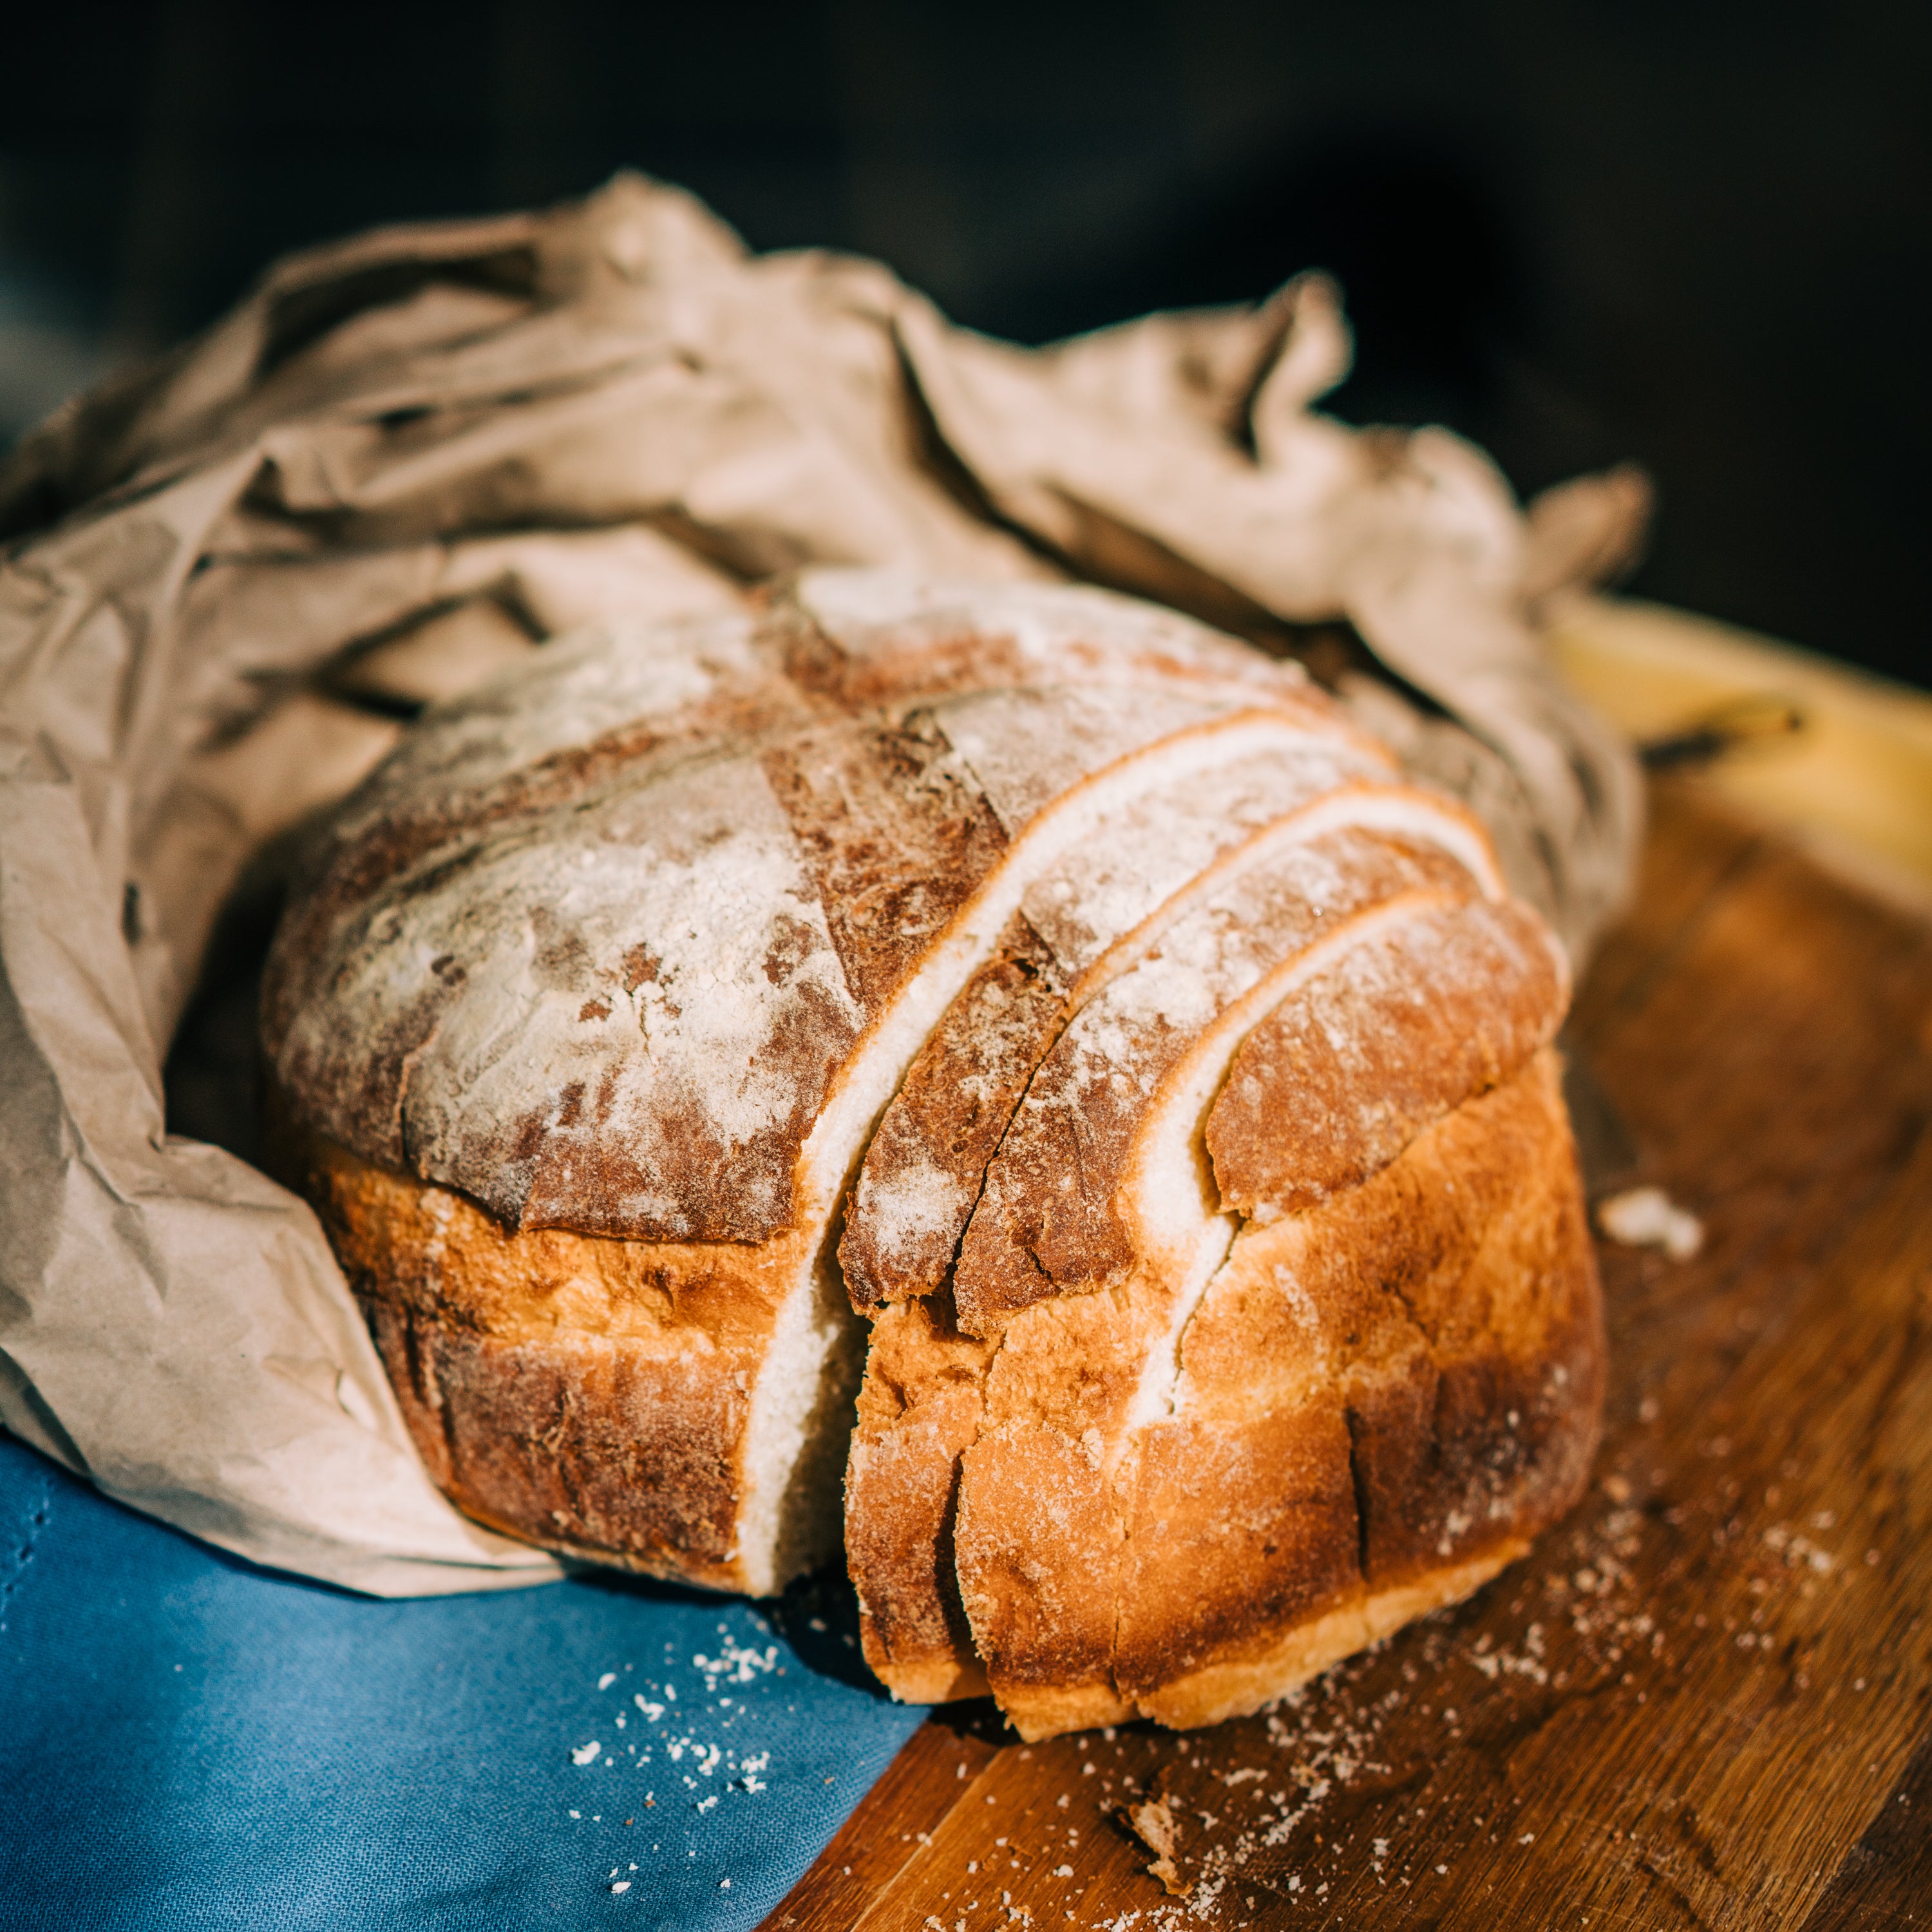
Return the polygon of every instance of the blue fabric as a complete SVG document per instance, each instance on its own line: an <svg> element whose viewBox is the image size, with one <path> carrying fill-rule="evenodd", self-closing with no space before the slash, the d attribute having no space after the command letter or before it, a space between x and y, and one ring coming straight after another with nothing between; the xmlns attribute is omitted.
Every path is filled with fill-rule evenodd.
<svg viewBox="0 0 1932 1932"><path fill-rule="evenodd" d="M110 1503L19 1443L0 1437L0 1925L8 1932L176 1932L176 1928L744 1928L757 1924L806 1868L921 1718L869 1688L853 1646L849 1592L808 1586L773 1610L626 1580L579 1580L524 1592L398 1603L372 1601L257 1570Z"/></svg>

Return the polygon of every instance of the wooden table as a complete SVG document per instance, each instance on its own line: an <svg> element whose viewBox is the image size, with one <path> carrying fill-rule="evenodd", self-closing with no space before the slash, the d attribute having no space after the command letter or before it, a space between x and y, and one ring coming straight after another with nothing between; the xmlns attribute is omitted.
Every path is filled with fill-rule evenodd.
<svg viewBox="0 0 1932 1932"><path fill-rule="evenodd" d="M1652 1179L1704 1218L1706 1245L1689 1263L1615 1246L1602 1250L1613 1363L1604 1442L1592 1494L1532 1555L1476 1597L1330 1672L1273 1713L1186 1736L1142 1726L1022 1748L982 1704L935 1712L768 1924L800 1932L926 1928L1275 1926L1932 1928L1932 927L1835 882L1780 837L1751 829L1683 783L1660 788L1636 909L1604 946L1578 999L1575 1032ZM1150 1792L1179 1820L1184 1898L1169 1896L1114 1808Z"/></svg>

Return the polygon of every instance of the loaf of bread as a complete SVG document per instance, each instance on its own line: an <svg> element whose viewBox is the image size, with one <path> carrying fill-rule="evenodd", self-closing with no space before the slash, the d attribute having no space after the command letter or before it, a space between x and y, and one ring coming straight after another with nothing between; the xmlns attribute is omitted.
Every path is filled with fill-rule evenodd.
<svg viewBox="0 0 1932 1932"><path fill-rule="evenodd" d="M563 1552L717 1588L767 1594L844 1546L873 1669L908 1700L992 1693L1029 1738L1141 1714L1190 1726L1246 1710L1495 1573L1580 1493L1599 1424L1603 1349L1598 1290L1551 1042L1569 990L1561 948L1504 884L1484 830L1460 806L1415 784L1298 670L1168 612L1087 590L933 584L891 573L817 570L746 616L583 637L548 646L528 671L430 717L341 812L310 855L271 956L263 1021L280 1157L322 1216L436 1480L477 1519Z"/></svg>

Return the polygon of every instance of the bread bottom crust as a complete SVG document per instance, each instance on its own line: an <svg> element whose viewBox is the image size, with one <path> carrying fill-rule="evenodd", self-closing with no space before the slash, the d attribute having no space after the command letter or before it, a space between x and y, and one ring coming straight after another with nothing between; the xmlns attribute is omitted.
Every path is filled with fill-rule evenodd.
<svg viewBox="0 0 1932 1932"><path fill-rule="evenodd" d="M1466 1598L1531 1548L1528 1539L1512 1539L1490 1553L1436 1570L1333 1610L1281 1635L1274 1642L1249 1656L1226 1658L1164 1684L1139 1700L1141 1713L1172 1729L1196 1728L1252 1714L1339 1662L1419 1617ZM1015 1722L1030 1742L1035 1738L1017 1717Z"/></svg>
<svg viewBox="0 0 1932 1932"><path fill-rule="evenodd" d="M874 1664L868 1655L868 1662L896 1702L920 1705L940 1704L989 1695L991 1688L984 1670L976 1660L962 1661L951 1656L933 1656L898 1662L887 1657Z"/></svg>

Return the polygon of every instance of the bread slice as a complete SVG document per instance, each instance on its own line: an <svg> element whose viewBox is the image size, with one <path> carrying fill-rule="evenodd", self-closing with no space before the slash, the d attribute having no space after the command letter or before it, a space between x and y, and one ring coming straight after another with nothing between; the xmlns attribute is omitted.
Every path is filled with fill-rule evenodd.
<svg viewBox="0 0 1932 1932"><path fill-rule="evenodd" d="M874 1667L904 1697L994 1693L1029 1736L1142 1711L1179 1723L1250 1706L1401 1616L1472 1587L1562 1507L1581 1479L1600 1396L1595 1288L1547 1047L1568 991L1561 953L1502 886L1486 836L1460 808L1413 786L1298 672L1169 614L1086 590L936 584L887 572L815 572L742 619L596 635L547 647L518 678L427 718L316 844L272 956L263 1017L282 1158L329 1228L436 1480L478 1518L563 1552L718 1588L769 1593L836 1548L842 1528Z"/></svg>

